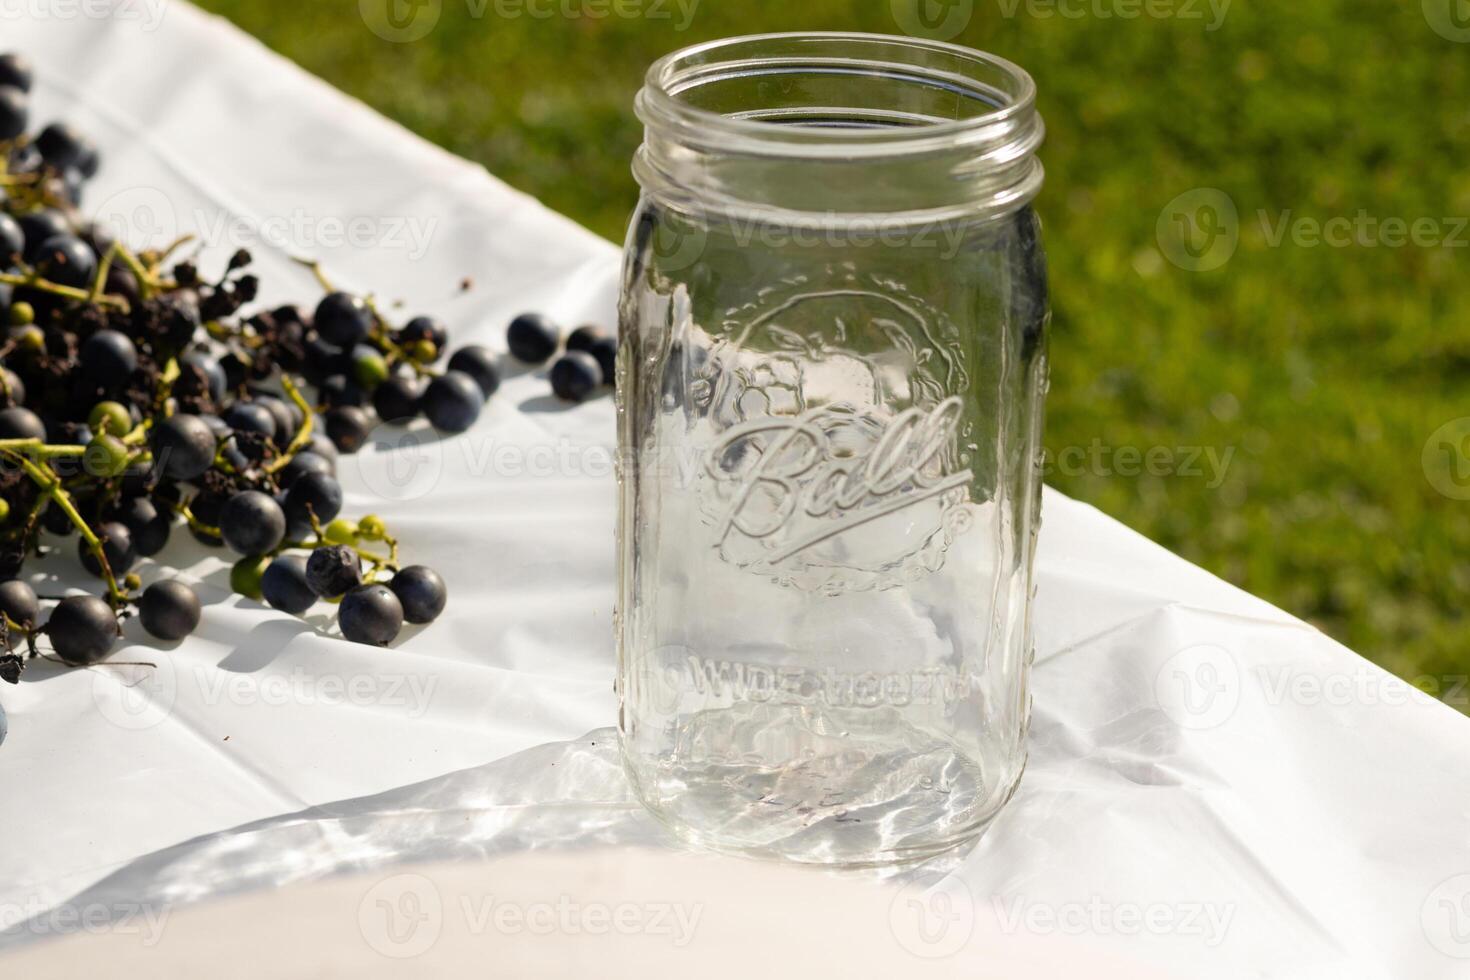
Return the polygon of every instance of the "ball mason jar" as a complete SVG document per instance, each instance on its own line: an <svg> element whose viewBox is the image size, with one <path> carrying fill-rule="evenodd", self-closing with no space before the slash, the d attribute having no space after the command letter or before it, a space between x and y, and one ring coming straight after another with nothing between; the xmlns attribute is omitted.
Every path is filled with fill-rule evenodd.
<svg viewBox="0 0 1470 980"><path fill-rule="evenodd" d="M1030 704L1032 561L1039 521L1048 311L1045 262L1032 200L1043 180L1035 153L1043 134L1030 76L1006 60L953 45L877 35L801 34L742 38L694 46L654 64L636 104L647 131L633 166L643 193L629 233L621 301L617 388L620 440L618 683L622 756L640 799L681 836L714 849L820 864L866 866L924 859L975 838L1014 792L1023 769Z"/></svg>

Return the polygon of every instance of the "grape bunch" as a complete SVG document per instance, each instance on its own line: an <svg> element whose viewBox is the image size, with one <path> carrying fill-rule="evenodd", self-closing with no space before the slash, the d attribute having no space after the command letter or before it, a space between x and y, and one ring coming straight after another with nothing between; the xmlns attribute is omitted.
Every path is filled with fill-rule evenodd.
<svg viewBox="0 0 1470 980"><path fill-rule="evenodd" d="M337 460L364 447L377 423L404 424L421 417L446 434L469 430L500 385L501 369L490 350L469 345L450 352L447 327L424 315L395 327L369 297L335 289L319 266L311 265L326 295L308 310L291 305L249 312L261 288L248 250L234 253L218 276L206 275L187 238L136 253L79 215L81 197L103 162L93 142L61 122L29 135L31 70L23 56L0 55L0 354L0 679L14 684L44 639L59 660L74 667L96 664L112 653L123 620L135 615L150 636L172 643L192 634L201 621L198 595L180 580L165 578L143 589L138 563L158 556L181 527L198 542L233 553L232 590L298 616L323 600L337 604L337 623L346 639L377 645L392 643L406 623L429 624L446 608L447 586L433 569L400 562L399 542L378 516L346 517ZM62 596L45 616L40 597L21 576L30 560L58 550L57 540L75 535L79 563L102 583L100 594Z"/></svg>

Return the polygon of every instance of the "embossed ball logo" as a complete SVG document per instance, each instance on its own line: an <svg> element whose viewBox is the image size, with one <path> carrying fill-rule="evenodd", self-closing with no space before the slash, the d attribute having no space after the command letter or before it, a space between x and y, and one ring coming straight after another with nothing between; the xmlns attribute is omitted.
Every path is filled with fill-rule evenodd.
<svg viewBox="0 0 1470 980"><path fill-rule="evenodd" d="M717 430L704 461L700 500L724 561L789 586L834 594L898 586L940 569L951 544L973 521L970 489L976 478L966 446L973 425L963 393L971 387L954 323L919 300L851 277L847 288L778 290L715 337L691 387L691 396Z"/></svg>

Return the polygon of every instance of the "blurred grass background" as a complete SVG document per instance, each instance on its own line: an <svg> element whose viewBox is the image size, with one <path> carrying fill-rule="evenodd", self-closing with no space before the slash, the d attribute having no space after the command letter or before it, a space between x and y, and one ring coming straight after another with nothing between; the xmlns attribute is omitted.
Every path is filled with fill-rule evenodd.
<svg viewBox="0 0 1470 980"><path fill-rule="evenodd" d="M1426 469L1425 445L1443 424L1470 414L1470 232L1445 219L1470 213L1470 45L1443 36L1455 0L1402 0L1304 0L1269 5L1177 0L920 0L936 16L972 8L958 41L1012 58L1036 76L1046 123L1048 184L1040 200L1053 274L1055 321L1048 447L1153 447L1209 449L1230 463L1218 485L1206 475L1126 476L1092 465L1053 472L1049 481L1230 581L1303 617L1372 659L1467 709L1456 679L1470 673L1470 502L1442 494L1453 457ZM629 108L646 66L663 53L703 39L772 30L839 29L898 33L906 4L859 0L436 0L202 0L308 70L618 242L637 193L628 164L642 133ZM1164 258L1155 227L1171 200L1196 187L1224 190L1240 211L1239 251L1222 268L1191 273ZM1459 247L1272 244L1272 230L1285 216L1322 221L1363 211L1377 220L1431 218ZM375 3L439 19L423 39L391 44L367 28L362 11ZM1119 16L1144 9L1171 10L1174 16ZM615 8L642 16L591 16Z"/></svg>

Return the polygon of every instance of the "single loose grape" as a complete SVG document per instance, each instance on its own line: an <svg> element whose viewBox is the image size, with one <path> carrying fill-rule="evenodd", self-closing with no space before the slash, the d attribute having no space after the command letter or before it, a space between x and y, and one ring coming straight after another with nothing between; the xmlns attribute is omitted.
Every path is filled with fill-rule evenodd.
<svg viewBox="0 0 1470 980"><path fill-rule="evenodd" d="M170 641L180 640L192 634L201 620L201 607L199 599L193 590L183 583L175 580L167 580L155 583L144 592L139 601L140 619L145 630L154 637Z"/></svg>
<svg viewBox="0 0 1470 980"><path fill-rule="evenodd" d="M27 93L31 90L34 78L34 70L28 58L21 54L12 52L0 55L0 84L13 86Z"/></svg>
<svg viewBox="0 0 1470 980"><path fill-rule="evenodd" d="M346 519L338 518L330 523L323 532L323 536L328 542L336 544L351 544L357 539L357 525Z"/></svg>
<svg viewBox="0 0 1470 980"><path fill-rule="evenodd" d="M71 223L64 214L54 208L46 208L18 216L17 221L24 233L26 242L23 257L27 262L35 264L45 243L53 237L72 234Z"/></svg>
<svg viewBox="0 0 1470 980"><path fill-rule="evenodd" d="M35 144L48 164L60 172L75 166L81 161L85 151L86 140L68 124L60 122L53 122L44 128L36 137Z"/></svg>
<svg viewBox="0 0 1470 980"><path fill-rule="evenodd" d="M64 598L52 612L45 629L58 656L71 666L86 666L97 663L107 656L120 633L115 613L106 601L94 595L82 595Z"/></svg>
<svg viewBox="0 0 1470 980"><path fill-rule="evenodd" d="M398 338L398 343L404 347L426 342L433 345L434 350L443 350L449 342L448 331L442 322L430 316L419 316L408 322L400 332Z"/></svg>
<svg viewBox="0 0 1470 980"><path fill-rule="evenodd" d="M361 297L343 292L335 292L325 296L318 306L314 318L314 326L325 340L338 347L349 347L366 339L371 331L374 322L371 310Z"/></svg>
<svg viewBox="0 0 1470 980"><path fill-rule="evenodd" d="M108 434L98 434L88 443L83 458L83 466L90 475L103 478L110 478L121 475L125 472L129 459L129 448L116 436Z"/></svg>
<svg viewBox="0 0 1470 980"><path fill-rule="evenodd" d="M315 473L330 477L335 475L335 466L331 461L310 450L302 450L292 457L291 461L279 471L278 478L280 485L289 489L293 485L302 477L311 473Z"/></svg>
<svg viewBox="0 0 1470 980"><path fill-rule="evenodd" d="M529 313L517 317L509 326L507 332L508 345L512 355L522 362L533 365L545 364L556 351L560 342L560 329L547 317L541 314Z"/></svg>
<svg viewBox="0 0 1470 980"><path fill-rule="evenodd" d="M327 433L340 452L351 454L356 452L365 444L371 433L372 423L370 418L361 408L353 406L339 406L331 409L325 414L324 421Z"/></svg>
<svg viewBox="0 0 1470 980"><path fill-rule="evenodd" d="M337 479L329 474L312 472L302 475L293 482L287 491L285 502L285 510L288 522L288 536L293 540L299 541L311 532L313 515L319 524L326 525L336 518L342 509L344 497L341 485Z"/></svg>
<svg viewBox="0 0 1470 980"><path fill-rule="evenodd" d="M292 615L301 615L316 603L318 597L308 584L306 572L307 560L299 555L283 555L274 559L263 573L260 584L262 596L266 602L274 608Z"/></svg>
<svg viewBox="0 0 1470 980"><path fill-rule="evenodd" d="M614 386L616 382L616 362L618 347L617 338L608 336L599 338L593 342L588 351L598 363L601 370L603 385Z"/></svg>
<svg viewBox="0 0 1470 980"><path fill-rule="evenodd" d="M256 404L266 409L272 416L275 422L276 432L275 438L277 445L283 448L289 445L299 431L304 419L300 409L291 402L269 395L259 395L253 400Z"/></svg>
<svg viewBox="0 0 1470 980"><path fill-rule="evenodd" d="M230 582L232 591L248 598L258 600L262 599L263 577L272 561L268 556L250 556L240 560L231 567Z"/></svg>
<svg viewBox="0 0 1470 980"><path fill-rule="evenodd" d="M432 622L441 614L447 604L447 589L441 576L430 568L420 565L403 568L392 579L390 586L399 599L408 623L423 624Z"/></svg>
<svg viewBox="0 0 1470 980"><path fill-rule="evenodd" d="M357 553L350 548L342 545L317 547L308 558L306 570L307 584L317 596L330 599L340 597L361 582L361 566Z"/></svg>
<svg viewBox="0 0 1470 980"><path fill-rule="evenodd" d="M590 353L574 351L566 354L558 360L551 370L551 382L554 393L564 401L582 402L592 395L602 383L602 368Z"/></svg>
<svg viewBox="0 0 1470 980"><path fill-rule="evenodd" d="M398 598L392 590L380 583L356 587L345 595L339 609L339 624L345 637L355 642L385 647L397 637L404 623L404 610Z"/></svg>
<svg viewBox="0 0 1470 980"><path fill-rule="evenodd" d="M125 436L133 427L132 417L127 407L116 401L103 401L94 406L88 417L88 425L96 433L117 436Z"/></svg>
<svg viewBox="0 0 1470 980"><path fill-rule="evenodd" d="M403 375L394 375L385 379L373 392L373 405L381 420L389 423L410 421L420 414L422 397L426 386L419 378Z"/></svg>
<svg viewBox="0 0 1470 980"><path fill-rule="evenodd" d="M136 496L125 499L110 511L109 517L127 526L132 535L134 548L140 556L148 557L158 554L166 545L171 535L172 519L169 512L160 510L156 504L146 496Z"/></svg>
<svg viewBox="0 0 1470 980"><path fill-rule="evenodd" d="M433 380L426 390L422 401L424 413L435 428L448 433L461 433L472 427L481 414L484 398L481 388L470 376L458 371L449 371L444 375Z"/></svg>
<svg viewBox="0 0 1470 980"><path fill-rule="evenodd" d="M594 325L584 325L573 331L567 339L566 347L567 351L579 351L590 352L593 342L605 336L605 332L601 327Z"/></svg>
<svg viewBox="0 0 1470 980"><path fill-rule="evenodd" d="M473 378L487 399L496 393L501 383L500 371L497 360L493 353L484 347L473 345L457 350L448 363L448 370L462 372Z"/></svg>
<svg viewBox="0 0 1470 980"><path fill-rule="evenodd" d="M121 576L130 570L137 560L137 553L133 545L131 532L126 525L116 521L107 521L96 525L94 533L101 543L104 556L114 577ZM79 538L78 543L79 558L84 568L92 575L102 577L101 566L85 538Z"/></svg>
<svg viewBox="0 0 1470 980"><path fill-rule="evenodd" d="M51 282L79 289L89 286L97 268L97 255L86 243L74 235L68 233L50 237L44 242L35 258L34 264L42 277ZM94 369L90 367L86 344L82 352L82 368L90 374ZM136 350L133 354L133 368L128 368L127 375L136 367ZM103 330L98 333L114 334L126 338L115 331ZM100 380L107 375L93 375ZM118 347L120 353L124 348Z"/></svg>
<svg viewBox="0 0 1470 980"><path fill-rule="evenodd" d="M38 624L40 612L38 599L34 590L28 583L14 579L0 583L0 612L16 625L29 628Z"/></svg>
<svg viewBox="0 0 1470 980"><path fill-rule="evenodd" d="M196 416L177 414L156 424L152 431L150 441L154 456L171 479L187 481L195 479L211 468L216 452L216 438L210 427Z"/></svg>
<svg viewBox="0 0 1470 980"><path fill-rule="evenodd" d="M277 427L275 418L267 408L257 403L241 401L231 406L222 417L224 422L234 431L252 433L274 440L277 435Z"/></svg>
<svg viewBox="0 0 1470 980"><path fill-rule="evenodd" d="M232 496L221 511L219 528L226 545L238 554L246 556L265 555L277 548L285 538L287 530L287 519L283 508L270 496L259 491L245 491Z"/></svg>
<svg viewBox="0 0 1470 980"><path fill-rule="evenodd" d="M365 345L359 345L354 351L353 362L354 378L362 389L367 392L372 392L389 377L389 371L386 359L377 350Z"/></svg>
<svg viewBox="0 0 1470 980"><path fill-rule="evenodd" d="M369 514L359 520L357 528L358 534L366 540L381 540L385 538L387 533L386 526L380 517Z"/></svg>
<svg viewBox="0 0 1470 980"><path fill-rule="evenodd" d="M25 92L13 86L0 85L0 140L10 141L20 136L25 132L29 122L30 102Z"/></svg>
<svg viewBox="0 0 1470 980"><path fill-rule="evenodd" d="M112 387L123 381L136 370L138 363L138 351L131 338L117 330L105 329L97 332L83 344L79 353L80 366L85 376L101 385Z"/></svg>
<svg viewBox="0 0 1470 980"><path fill-rule="evenodd" d="M28 409L19 406L0 410L0 439L33 439L45 442L47 437L46 428L40 417Z"/></svg>

